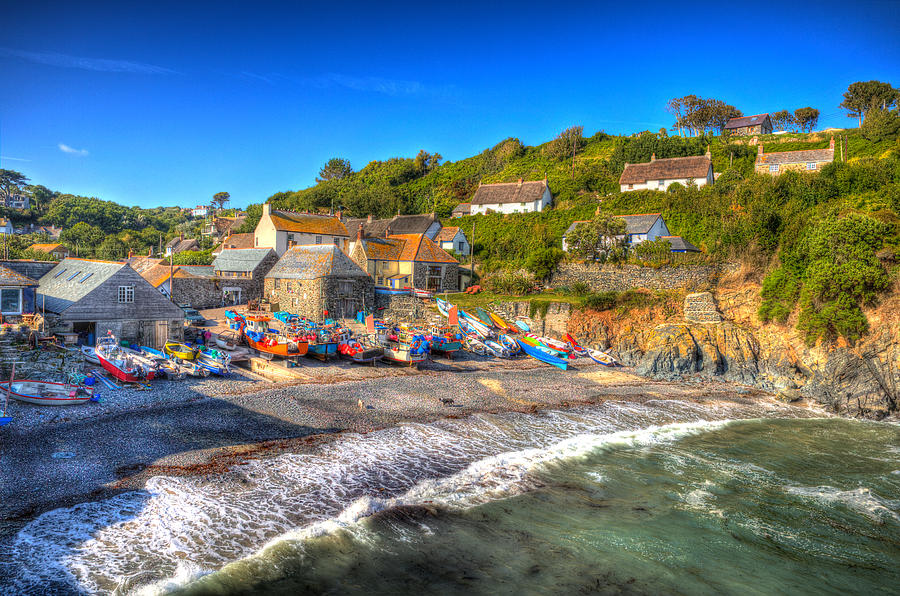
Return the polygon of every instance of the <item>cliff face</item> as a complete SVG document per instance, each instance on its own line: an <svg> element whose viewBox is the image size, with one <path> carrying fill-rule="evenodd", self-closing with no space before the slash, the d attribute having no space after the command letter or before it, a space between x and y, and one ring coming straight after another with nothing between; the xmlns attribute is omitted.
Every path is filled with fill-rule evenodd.
<svg viewBox="0 0 900 596"><path fill-rule="evenodd" d="M554 336L568 331L583 344L607 349L638 373L649 377L670 379L688 375L695 375L745 384L776 392L780 398L789 401L805 398L816 401L843 415L879 418L900 411L900 300L894 297L867 313L871 326L870 334L855 347L846 344L807 346L790 321L787 325L762 324L756 317L759 301L759 287L753 283L734 287L719 287L714 295L707 293L688 295L683 305L666 304L620 313L613 311L571 311L563 326L559 312L550 326L535 316L540 331Z"/></svg>

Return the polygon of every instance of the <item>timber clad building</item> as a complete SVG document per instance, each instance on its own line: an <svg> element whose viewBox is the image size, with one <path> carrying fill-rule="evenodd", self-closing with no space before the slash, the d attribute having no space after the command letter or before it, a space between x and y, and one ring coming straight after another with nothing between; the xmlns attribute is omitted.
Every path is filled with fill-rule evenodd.
<svg viewBox="0 0 900 596"><path fill-rule="evenodd" d="M829 149L820 149L783 152L764 153L763 144L758 144L758 153L754 170L758 173L767 173L771 175L779 175L787 170L799 171L816 172L826 165L834 161L834 139L832 136Z"/></svg>
<svg viewBox="0 0 900 596"><path fill-rule="evenodd" d="M626 163L619 181L621 191L644 190L657 190L664 191L672 184L677 182L685 186L692 182L699 186L713 183L714 179L710 153L707 151L706 155L674 158L656 159L655 152L651 157L651 161L646 163L632 164Z"/></svg>
<svg viewBox="0 0 900 596"><path fill-rule="evenodd" d="M265 295L274 310L283 310L316 320L322 320L327 317L354 317L356 313L374 304L374 283L371 277L335 245L305 245L290 248L265 277Z"/></svg>
<svg viewBox="0 0 900 596"><path fill-rule="evenodd" d="M149 346L162 347L168 338L181 339L183 331L184 312L125 263L71 258L66 258L42 277L37 292L35 308L38 312L44 312L52 331L78 333L80 342L93 345L97 337L111 331L120 339Z"/></svg>

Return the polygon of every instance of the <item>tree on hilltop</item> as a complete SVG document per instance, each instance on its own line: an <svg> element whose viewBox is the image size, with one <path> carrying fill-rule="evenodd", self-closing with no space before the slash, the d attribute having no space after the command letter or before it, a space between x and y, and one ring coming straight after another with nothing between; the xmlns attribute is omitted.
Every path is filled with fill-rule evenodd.
<svg viewBox="0 0 900 596"><path fill-rule="evenodd" d="M788 110L784 109L770 114L770 118L774 130L786 130L792 127L796 124L793 114Z"/></svg>
<svg viewBox="0 0 900 596"><path fill-rule="evenodd" d="M599 212L592 220L578 224L566 238L570 253L580 258L595 260L599 259L613 261L620 259L624 253L625 232L627 227L624 219Z"/></svg>
<svg viewBox="0 0 900 596"><path fill-rule="evenodd" d="M15 193L22 190L22 189L29 179L23 174L14 170L0 169L0 189L4 194L4 198L7 200Z"/></svg>
<svg viewBox="0 0 900 596"><path fill-rule="evenodd" d="M211 204L214 210L217 211L223 209L230 199L230 193L222 191L224 192L219 192L214 195L213 196Z"/></svg>
<svg viewBox="0 0 900 596"><path fill-rule="evenodd" d="M900 98L900 90L896 89L891 84L872 80L865 82L856 82L851 84L843 95L844 99L839 106L848 112L848 117L858 119L858 123L861 127L869 111L874 108L879 108L883 110L887 110L895 106Z"/></svg>
<svg viewBox="0 0 900 596"><path fill-rule="evenodd" d="M424 175L429 173L439 166L443 158L439 153L430 154L422 148L414 159L414 166Z"/></svg>
<svg viewBox="0 0 900 596"><path fill-rule="evenodd" d="M795 110L794 115L794 119L801 132L812 132L812 129L817 126L820 113L819 110L811 107L806 107Z"/></svg>
<svg viewBox="0 0 900 596"><path fill-rule="evenodd" d="M351 164L348 160L340 158L330 158L323 166L320 170L315 182L320 183L332 180L339 180L349 177L353 172Z"/></svg>

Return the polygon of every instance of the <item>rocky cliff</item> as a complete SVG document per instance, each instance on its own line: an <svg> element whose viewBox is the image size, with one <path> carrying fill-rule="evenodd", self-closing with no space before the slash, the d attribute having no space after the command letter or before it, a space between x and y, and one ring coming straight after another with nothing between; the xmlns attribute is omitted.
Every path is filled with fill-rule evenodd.
<svg viewBox="0 0 900 596"><path fill-rule="evenodd" d="M774 392L783 400L793 401L805 398L818 402L843 415L877 418L900 412L900 299L892 298L866 314L871 324L871 333L855 347L845 344L808 346L794 330L794 320L785 325L762 324L756 316L759 304L759 286L751 283L732 286L721 286L713 293L688 294L682 303L669 302L622 312L569 309L568 305L554 305L547 322L532 313L539 330L554 337L569 332L585 344L609 350L626 365L634 367L637 373L648 377L669 379L688 376L698 376L750 385ZM519 306L512 310L522 313Z"/></svg>

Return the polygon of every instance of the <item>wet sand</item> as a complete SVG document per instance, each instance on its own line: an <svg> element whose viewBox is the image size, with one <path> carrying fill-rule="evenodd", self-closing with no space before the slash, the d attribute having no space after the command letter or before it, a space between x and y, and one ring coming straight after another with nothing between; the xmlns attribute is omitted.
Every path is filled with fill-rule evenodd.
<svg viewBox="0 0 900 596"><path fill-rule="evenodd" d="M640 378L621 368L612 369L578 360L578 365L565 372L527 359L508 362L468 360L450 361L439 359L418 371L384 366L366 373L362 367L309 367L308 381L277 384L247 377L159 383L150 390L111 396L107 405L68 406L57 410L84 408L76 414L57 411L45 420L31 412L28 424L0 428L0 537L16 531L25 522L44 511L143 487L149 477L163 475L219 474L244 461L308 448L311 443L331 439L347 431L364 433L402 423L430 422L442 418L467 416L481 412L533 411L617 400L640 401L674 399L714 403L771 400L770 394L719 383L665 382ZM98 406L93 416L89 407Z"/></svg>

